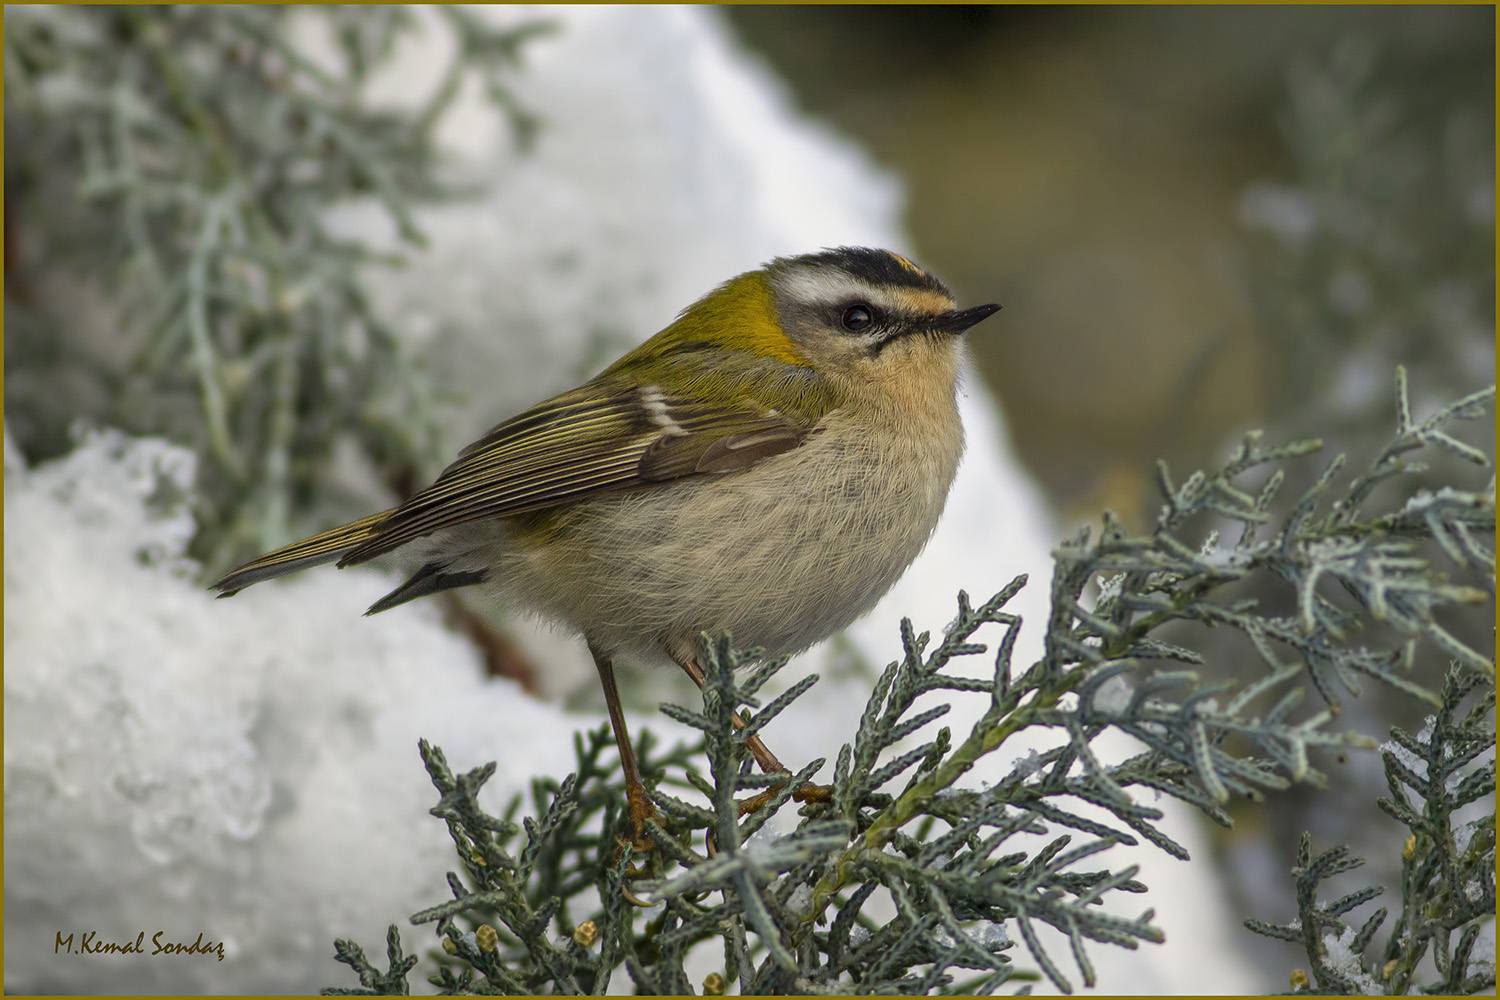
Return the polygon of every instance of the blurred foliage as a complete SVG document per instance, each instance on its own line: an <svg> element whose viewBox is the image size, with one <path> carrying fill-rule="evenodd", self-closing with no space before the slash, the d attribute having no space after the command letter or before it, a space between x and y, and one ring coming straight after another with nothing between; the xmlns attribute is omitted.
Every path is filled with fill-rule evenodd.
<svg viewBox="0 0 1500 1000"><path fill-rule="evenodd" d="M1295 166L1291 183L1254 185L1241 196L1241 217L1246 229L1240 278L1257 312L1256 330L1265 341L1267 408L1284 425L1311 421L1370 442L1391 405L1382 389L1386 371L1399 362L1431 393L1470 390L1494 368L1495 269L1495 140L1493 107L1440 87L1414 93L1395 86L1396 67L1371 43L1354 39L1340 44L1322 60L1301 60L1290 69L1281 126Z"/></svg>
<svg viewBox="0 0 1500 1000"><path fill-rule="evenodd" d="M1202 466L1248 425L1287 438L1339 430L1333 418L1283 425L1290 412L1335 396L1361 338L1377 336L1386 356L1364 359L1353 382L1384 409L1369 416L1373 436L1389 427L1388 373L1401 362L1434 400L1460 396L1481 384L1472 374L1493 367L1481 356L1453 382L1424 367L1426 356L1485 349L1492 337L1484 287L1493 271L1492 224L1483 208L1493 156L1495 10L1485 6L1187 6L1148 7L730 7L736 29L786 77L802 105L853 136L906 180L906 226L923 258L962 294L1005 303L996 327L970 342L978 367L1001 399L1014 448L1074 525L1111 506L1133 530L1150 523L1154 501L1149 469L1158 456L1177 466ZM1308 146L1321 143L1347 166L1367 228L1406 239L1411 274L1445 280L1437 265L1469 253L1460 273L1483 282L1442 301L1448 319L1391 326L1348 319L1281 325L1276 313L1304 286L1316 311L1332 276L1318 262L1329 242L1316 235L1306 257L1279 261L1275 236L1246 230L1236 217L1246 186L1281 192L1307 188ZM1319 78L1361 69L1358 100L1333 102L1314 122L1297 95ZM1371 281L1397 280L1373 293L1383 315L1401 287L1422 294L1400 265L1366 273ZM1371 105L1383 108L1375 130L1338 117ZM1358 58L1329 55L1345 38ZM1460 315L1472 293L1478 327ZM1378 447L1371 435L1339 446ZM1419 160L1409 173L1390 153ZM1473 194L1478 213L1462 211Z"/></svg>
<svg viewBox="0 0 1500 1000"><path fill-rule="evenodd" d="M1493 380L1495 303L1494 113L1490 85L1477 87L1473 67L1419 68L1354 37L1320 57L1299 60L1288 73L1281 125L1295 168L1289 182L1255 184L1242 194L1238 279L1256 314L1267 410L1276 433L1295 436L1315 431L1342 451L1377 448L1391 418L1404 419L1385 390L1386 372L1399 363L1410 373L1419 408L1473 390ZM1402 877L1398 858L1388 849L1392 829L1373 807L1384 781L1374 762L1356 758L1327 795L1292 789L1256 821L1258 831L1226 837L1221 844L1241 910L1267 918L1278 909L1278 888L1267 873L1303 867L1295 848L1302 830L1370 858L1372 880L1393 883ZM1350 705L1347 722L1365 731L1420 727L1421 706L1387 686L1378 686ZM1437 498L1462 470L1464 455L1438 452L1423 464L1407 463L1422 496ZM1493 620L1435 612L1435 618L1469 648L1494 650ZM1419 657L1411 679L1433 690L1442 687L1445 661ZM1447 535L1409 536L1415 558L1438 558ZM1265 580L1244 591L1264 606L1291 609ZM1469 431L1472 446L1494 453L1494 423L1487 421ZM1311 480L1309 471L1289 471L1289 486L1301 489ZM1237 664L1222 636L1210 648ZM1254 667L1239 663L1232 674L1246 678Z"/></svg>
<svg viewBox="0 0 1500 1000"><path fill-rule="evenodd" d="M1159 477L1164 503L1152 534L1133 537L1109 514L1096 541L1086 531L1056 551L1044 656L1021 671L1011 663L1022 620L1004 608L1026 583L1023 576L977 608L960 592L957 616L936 646L902 622L902 655L882 671L852 739L841 748L826 799L806 802L795 831L778 835L768 822L825 763L813 760L794 777L755 775L745 742L818 680L809 675L761 708L756 694L783 663L703 637L703 707L662 706L671 718L703 732L710 773L693 768L697 747L644 761L661 819L647 824L653 849L632 857L625 847L623 780L601 758L609 743L607 727L578 742L578 770L563 781L534 784L535 818L494 817L477 802L494 763L457 776L438 749L420 746L460 863L446 878L451 899L411 916L412 924L434 924L443 946L430 981L444 992L598 993L622 967L640 994L693 993L688 961L723 960L700 984L710 994L736 982L742 993L987 993L1044 976L1060 991L1099 984L1088 952L1099 945L1133 948L1163 940L1148 908L1131 919L1102 904L1149 891L1134 866L1109 867L1111 847L1147 842L1186 862L1187 850L1157 825L1163 815L1141 793L1173 796L1227 827L1231 800L1256 802L1295 783L1326 786L1319 758L1376 745L1369 737L1330 729L1345 696L1358 694L1362 676L1440 708L1441 720L1415 740L1395 732L1386 756L1393 797L1382 805L1423 839L1407 853L1424 858L1403 893L1411 901L1386 942L1387 982L1407 984L1429 943L1438 951L1446 988L1484 988L1484 969L1470 962L1475 940L1493 920L1493 882L1468 885L1494 862L1493 820L1449 833L1462 808L1493 794L1493 763L1471 766L1493 743L1494 656L1464 644L1436 621L1443 610L1475 617L1494 598L1494 481L1478 492L1458 480L1435 493L1416 488L1416 451L1450 452L1484 466L1490 459L1448 432L1452 422L1486 417L1493 387L1415 420L1398 370L1396 435L1363 472L1345 478L1343 455L1328 462L1309 488L1287 498L1284 472L1321 448L1317 440L1267 448L1251 433L1221 468L1174 483L1163 464ZM1345 939L1339 917L1377 894L1368 890L1319 908L1316 883L1344 865L1338 853L1299 865L1298 906L1321 921L1302 938L1291 925L1255 929L1317 945L1326 929L1354 959L1373 942L1376 917ZM1240 685L1179 666L1214 667L1198 650L1161 638L1168 625L1186 620L1235 634L1262 664L1257 679ZM406 993L412 964L393 925L383 972L352 941L337 941L337 955L361 977L361 993ZM965 788L959 779L1019 733L1044 729L1058 736L1051 748L1018 757L1000 782ZM964 738L931 727L961 697L985 698L989 706ZM1240 582L1263 577L1290 593L1295 612L1282 616L1240 596ZM1110 728L1130 734L1142 749L1124 762L1100 760L1091 745ZM960 667L989 648L975 637L987 625L1001 628L991 677L974 677ZM1452 661L1442 695L1414 681L1415 662ZM1321 988L1344 992L1364 981L1325 962L1315 966ZM1240 527L1231 545L1203 525L1210 514ZM1477 691L1489 700L1459 717L1458 701ZM1322 709L1301 707L1308 685L1322 693ZM1404 782L1427 800L1419 810L1400 791ZM1419 541L1439 539L1432 559L1417 555Z"/></svg>
<svg viewBox="0 0 1500 1000"><path fill-rule="evenodd" d="M406 109L375 105L363 91L418 20L406 7L168 6L44 7L11 11L5 23L7 425L32 460L62 451L79 415L136 434L160 434L195 448L201 458L195 554L214 567L283 539L298 501L326 487L332 451L343 437L393 474L427 464L429 385L365 297L372 270L401 263L337 235L327 224L327 209L351 198L374 198L384 207L403 242L416 247L424 241L409 211L416 202L459 193L443 176L433 130L465 80L475 77L523 138L536 124L516 106L504 84L539 22L499 31L454 8L435 19L450 32L456 52L445 77L426 100ZM328 65L313 60L306 38L322 33L330 40Z"/></svg>

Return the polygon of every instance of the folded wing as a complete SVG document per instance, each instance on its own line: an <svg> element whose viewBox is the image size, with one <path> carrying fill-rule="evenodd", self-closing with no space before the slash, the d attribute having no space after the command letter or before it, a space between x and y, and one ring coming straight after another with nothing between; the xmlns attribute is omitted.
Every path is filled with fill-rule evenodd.
<svg viewBox="0 0 1500 1000"><path fill-rule="evenodd" d="M689 476L729 472L796 447L807 433L775 413L720 407L662 393L650 386L602 395L577 391L551 399L501 424L472 445L430 485L390 513L339 560L340 567L363 562L439 529L556 506L603 494L648 488Z"/></svg>

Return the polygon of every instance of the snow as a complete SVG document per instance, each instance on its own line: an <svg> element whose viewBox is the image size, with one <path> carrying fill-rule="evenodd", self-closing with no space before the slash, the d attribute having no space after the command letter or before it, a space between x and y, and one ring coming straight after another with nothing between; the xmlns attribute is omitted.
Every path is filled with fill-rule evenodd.
<svg viewBox="0 0 1500 1000"><path fill-rule="evenodd" d="M415 748L419 736L441 745L456 771L499 760L486 800L495 810L536 776L568 773L575 730L602 723L588 655L576 639L522 624L513 629L534 662L546 664L543 701L483 675L477 652L422 602L368 620L359 614L394 582L372 569L314 571L215 602L181 552L191 529L186 492L192 457L174 445L105 433L88 438L66 459L28 470L7 437L5 456L5 829L6 987L10 992L305 992L355 981L332 957L332 938L349 936L378 957L388 923L399 922L409 954L434 943L404 917L447 896L442 874L456 865ZM480 8L486 18L555 18L562 30L530 46L515 97L545 123L532 153L518 154L497 114L466 93L441 131L459 175L485 180L483 201L419 211L431 248L373 283L373 307L399 329L451 396L449 453L524 405L574 384L715 284L772 257L841 244L881 245L922 258L900 231L900 187L850 144L793 114L779 84L738 50L712 11L679 7ZM1032 581L1008 608L1027 619L1014 660L1019 671L1039 654L1056 524L1011 452L1002 418L978 379L969 378L961 403L969 445L942 524L910 572L848 638L877 667L896 653L903 614L921 630L951 620L960 586L978 603L1023 571ZM1105 988L1153 993L1249 991L1254 980L1234 955L1235 926L1206 862L1206 841L1184 806L1166 801L1164 828L1202 860L1185 866L1148 847L1111 855L1111 865L1140 864L1169 944L1130 951L1098 945L1089 951ZM829 758L853 735L870 683L855 671L833 671L767 729L766 739L787 762ZM376 86L390 100L421 98L445 49L431 24ZM650 707L684 696L665 672L623 676L632 730L687 737ZM91 931L108 943L147 939L145 955L54 955L56 935ZM348 205L336 217L348 234L390 243L389 223L373 205ZM976 786L1003 778L1012 759L1052 745L1042 738L986 760L965 778ZM225 955L149 955L155 931L170 941L222 941ZM783 687L839 658L828 645L799 657L777 678ZM988 702L976 695L943 720L960 739ZM1135 752L1124 740L1095 748L1105 762ZM992 658L978 656L966 672L988 673ZM1004 941L999 925L978 931L988 943ZM994 646L1002 633L992 626L975 637Z"/></svg>
<svg viewBox="0 0 1500 1000"><path fill-rule="evenodd" d="M1384 754L1389 754L1410 771L1418 779L1425 779L1427 774L1427 761L1402 745L1391 740L1380 743L1378 749ZM1430 715L1425 718L1423 727L1415 739L1424 746L1430 742L1437 718Z"/></svg>
<svg viewBox="0 0 1500 1000"><path fill-rule="evenodd" d="M1122 716L1128 708L1135 691L1127 674L1120 674L1108 679L1096 689L1093 698L1093 709L1107 716Z"/></svg>
<svg viewBox="0 0 1500 1000"><path fill-rule="evenodd" d="M535 774L563 771L576 720L503 684L483 682L473 647L439 627L434 608L402 621L339 622L341 613L379 595L389 582L374 572L309 575L248 601L217 602L195 582L179 553L192 524L179 504L162 509L152 499L190 475L192 455L172 445L110 434L92 436L64 460L29 471L7 469L5 499L5 734L7 987L16 992L282 992L311 990L341 979L329 959L334 932L378 948L386 925L433 899L453 858L444 828L425 814L436 798L414 750L419 735L438 737L458 768L503 755L507 767L489 786L489 805L498 809ZM75 932L127 943L146 933L145 955L54 956L54 935ZM226 957L150 955L156 931L167 941L221 940Z"/></svg>
<svg viewBox="0 0 1500 1000"><path fill-rule="evenodd" d="M1364 969L1360 956L1352 951L1353 940L1357 932L1355 928L1345 928L1339 935L1325 934L1322 939L1326 951L1325 960L1332 969L1344 976L1366 995L1380 995L1386 992L1383 986Z"/></svg>
<svg viewBox="0 0 1500 1000"><path fill-rule="evenodd" d="M966 934L974 942L987 950L996 951L1003 949L1010 944L1010 939L1005 929L1004 924L990 921L979 921L966 929Z"/></svg>

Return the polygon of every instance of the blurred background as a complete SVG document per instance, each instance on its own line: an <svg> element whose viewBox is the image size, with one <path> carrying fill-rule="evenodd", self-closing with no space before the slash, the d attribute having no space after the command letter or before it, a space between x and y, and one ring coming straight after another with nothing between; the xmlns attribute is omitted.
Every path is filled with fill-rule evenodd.
<svg viewBox="0 0 1500 1000"><path fill-rule="evenodd" d="M955 287L961 300L1003 302L1001 319L970 342L984 377L1001 401L1018 452L1070 529L1112 507L1132 530L1149 530L1160 503L1153 464L1166 459L1176 478L1220 460L1245 429L1265 427L1270 441L1317 435L1356 462L1370 458L1395 426L1391 372L1404 363L1428 409L1494 380L1494 8L1441 6L1045 7L729 7L726 13L741 37L787 81L800 105L858 139L906 182L906 222L926 263ZM1316 843L1350 842L1389 880L1393 858L1380 842L1394 827L1372 807L1385 784L1378 763L1366 757L1338 770L1332 792L1289 791L1270 809L1238 809L1236 828L1214 841L1239 913L1266 919L1277 910L1299 832L1312 829ZM1369 689L1344 717L1360 732L1382 733L1389 724L1420 725L1420 709L1403 697ZM1247 935L1245 945L1267 969L1286 959L1278 946ZM1244 658L1226 650L1218 665L1246 678ZM1493 636L1470 630L1478 648L1493 650ZM1493 426L1475 441L1493 452ZM1425 665L1429 684L1442 664ZM1274 608L1276 594L1253 594Z"/></svg>
<svg viewBox="0 0 1500 1000"><path fill-rule="evenodd" d="M971 340L972 349L1009 422L1015 447L1070 529L1113 507L1132 530L1149 530L1160 503L1153 463L1164 458L1177 478L1221 460L1245 429L1265 428L1270 441L1317 435L1356 462L1370 458L1394 428L1393 370L1404 363L1428 410L1494 380L1494 8L1436 6L1076 7L730 6L726 12L741 37L785 79L800 105L854 137L906 181L906 222L925 263L952 283L962 301L1001 301L1000 320ZM1372 807L1385 782L1377 762L1365 757L1339 770L1330 793L1287 792L1269 809L1238 809L1236 829L1215 840L1239 914L1264 918L1277 911L1299 832L1312 829L1316 843L1350 842L1389 880L1393 858L1380 842L1395 828ZM1344 716L1359 731L1381 733L1391 722L1420 726L1420 709L1405 698L1369 688ZM1277 945L1245 936L1265 969L1285 960ZM1228 650L1218 664L1239 677L1256 668ZM1466 631L1480 649L1493 649L1493 635ZM1474 439L1493 454L1493 426ZM1426 664L1429 684L1442 664Z"/></svg>
<svg viewBox="0 0 1500 1000"><path fill-rule="evenodd" d="M353 83L264 105L251 85L312 78L272 15L198 8L9 16L6 37L6 448L31 466L68 453L76 419L181 442L199 456L192 557L216 571L294 534L368 512L371 495L406 493L486 424L450 397L493 392L491 420L588 375L715 280L787 248L781 239L821 224L816 198L779 209L809 217L800 231L755 199L753 160L791 129L721 135L720 119L752 114L675 61L721 45L747 49L803 116L796 127L842 137L819 148L818 192L850 189L838 239L884 239L895 200L913 253L968 302L999 301L1005 310L970 341L982 379L999 399L1014 450L1045 492L1066 536L1112 507L1132 531L1149 531L1160 503L1153 463L1164 458L1176 478L1219 461L1250 427L1276 442L1317 435L1357 465L1373 457L1394 429L1393 371L1405 365L1419 416L1494 381L1495 13L1493 7L752 6L717 8L709 31L651 15L605 31L577 12L561 30L536 21L488 29L447 10L463 65L504 113L501 165L481 177L453 173L425 143L445 109L441 62L407 91L438 96L410 122L351 99L401 31L400 14L348 6L320 14ZM1390 881L1394 829L1371 805L1384 783L1374 754L1349 759L1326 794L1291 790L1213 841L1239 915L1286 920L1292 848L1303 829L1372 857L1371 879ZM1421 724L1412 701L1377 688L1346 704L1349 729ZM245 181L248 224L221 257L209 254L210 226L243 206L198 197L228 176ZM176 38L185 71L204 75L201 108L159 84ZM393 189L428 201L426 257L409 242ZM588 40L541 71L528 92L531 48L572 32ZM386 229L340 224L337 209L354 198L386 202ZM414 258L402 281L361 283L396 247ZM1244 933L1242 944L1281 977L1292 951ZM492 183L499 222L481 223L462 198ZM1262 669L1238 650L1210 659L1215 671L1244 678ZM1451 626L1473 648L1493 651L1493 631L1472 619ZM235 125L199 149L205 109ZM1493 426L1463 428L1464 439L1493 454ZM350 114L351 133L326 127L327 107ZM531 339L490 337L496 315ZM1420 663L1418 680L1435 687L1445 663ZM1431 483L1459 482L1455 466L1437 462ZM1282 496L1304 489L1321 467L1311 463ZM890 175L873 179L847 141Z"/></svg>
<svg viewBox="0 0 1500 1000"><path fill-rule="evenodd" d="M972 341L985 378L1000 397L1022 458L1062 509L1083 520L1112 505L1134 528L1155 511L1150 478L1155 459L1195 467L1232 435L1315 395L1333 394L1350 357L1378 338L1389 361L1448 354L1442 388L1467 389L1492 366L1494 11L1488 7L1398 6L1233 7L903 6L726 7L735 30L787 81L800 105L854 137L906 181L906 222L927 263L969 301L1000 300L1005 321ZM1302 313L1294 330L1257 300L1272 284L1295 283ZM1337 199L1367 227L1357 233L1319 232L1317 199ZM1453 280L1467 317L1421 315ZM1281 271L1260 252L1277 237L1303 241ZM1372 331L1369 315L1384 308L1396 329Z"/></svg>

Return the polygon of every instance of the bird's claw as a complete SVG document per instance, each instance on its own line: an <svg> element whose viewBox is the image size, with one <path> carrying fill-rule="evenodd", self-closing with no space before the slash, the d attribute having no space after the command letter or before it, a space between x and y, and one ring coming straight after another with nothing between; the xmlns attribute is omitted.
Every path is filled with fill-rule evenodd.
<svg viewBox="0 0 1500 1000"><path fill-rule="evenodd" d="M820 785L804 782L792 795L793 799L800 802L816 802L825 803L832 800L833 790L832 785ZM757 794L738 803L739 815L743 817L756 812L763 808L785 787L783 783Z"/></svg>
<svg viewBox="0 0 1500 1000"><path fill-rule="evenodd" d="M616 858L627 851L632 855L648 855L656 849L656 843L647 830L650 822L662 823L662 817L651 802L644 789L627 788L628 811L623 835L616 837ZM651 876L652 861L647 857L645 868L639 868L633 864L627 865L624 875L627 881ZM632 891L628 884L621 884L621 893L624 899L633 906L651 908L659 904L643 900Z"/></svg>
<svg viewBox="0 0 1500 1000"><path fill-rule="evenodd" d="M648 823L655 822L660 826L662 818L642 788L638 795L627 790L628 806L628 816L625 837L621 838L622 846L628 846L633 853L642 854L655 850L655 843L648 831Z"/></svg>
<svg viewBox="0 0 1500 1000"><path fill-rule="evenodd" d="M645 909L653 908L659 904L643 900L632 891L628 884L621 884L620 891L622 896L627 902L633 906Z"/></svg>

